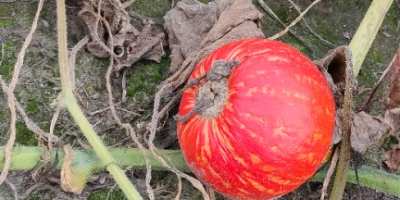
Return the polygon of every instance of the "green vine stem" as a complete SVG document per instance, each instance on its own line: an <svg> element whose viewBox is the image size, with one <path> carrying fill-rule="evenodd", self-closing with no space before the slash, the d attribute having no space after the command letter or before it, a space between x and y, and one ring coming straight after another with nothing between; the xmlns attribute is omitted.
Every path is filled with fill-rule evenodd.
<svg viewBox="0 0 400 200"><path fill-rule="evenodd" d="M367 166L363 166L357 170L361 186L378 190L379 191L400 197L400 176L381 171ZM17 146L13 149L10 170L30 170L38 167L44 152L42 148L36 147ZM96 157L94 151L82 150L74 150L73 165L73 169L79 174L85 174L87 179L90 175L90 174L98 172L105 168L100 159ZM138 149L108 149L109 153L121 167L126 167L130 166L136 169L146 169L146 164L142 152ZM174 164L176 168L184 172L190 172L190 171L180 150L159 150L160 154L164 155L166 160L167 160ZM167 170L153 155L150 151L146 151L147 155L154 170ZM324 180L326 172L325 170L321 170L310 180L320 182ZM357 183L354 170L350 168L347 174L347 181L351 183ZM58 163L55 169L61 169L65 154L61 149L58 153ZM4 146L0 146L0 170L4 163ZM51 163L55 162L57 149L51 152Z"/></svg>
<svg viewBox="0 0 400 200"><path fill-rule="evenodd" d="M44 151L41 147L23 146L15 146L12 153L10 170L29 170L37 168L42 160ZM138 149L135 148L127 149L118 148L120 149L109 149L107 150L113 158L117 164L124 168L130 166L136 169L146 169L146 164L143 153ZM97 157L95 152L91 150L73 150L73 168L79 171L88 172L88 176L93 173L101 171L105 168L101 160ZM180 150L160 150L161 155L165 156L165 159L173 163L176 168L184 172L190 172L185 160ZM60 170L64 161L65 153L61 150L53 150L51 153L51 163L58 162L54 169ZM154 157L149 149L146 153L149 159L152 169L157 170L166 170L160 162ZM2 169L2 165L4 162L5 150L4 146L0 146L0 170ZM56 159L56 154L58 155Z"/></svg>
<svg viewBox="0 0 400 200"><path fill-rule="evenodd" d="M378 191L393 195L399 197L400 197L400 176L393 174L381 171L377 169L371 167L365 166L361 166L363 167L358 168L358 174L359 182L361 186L377 190ZM347 172L347 182L355 184L358 184L357 181L354 169L349 169ZM314 177L309 181L314 181L321 182L325 179L326 171L321 171L314 175Z"/></svg>
<svg viewBox="0 0 400 200"><path fill-rule="evenodd" d="M68 69L68 61L67 38L66 19L65 0L57 0L57 27L59 60L62 88L62 92L59 101L60 105L67 108L89 142L97 156L101 160L102 166L108 170L128 199L133 200L141 200L142 198L125 174L123 170L118 166L90 124L78 105L74 96Z"/></svg>

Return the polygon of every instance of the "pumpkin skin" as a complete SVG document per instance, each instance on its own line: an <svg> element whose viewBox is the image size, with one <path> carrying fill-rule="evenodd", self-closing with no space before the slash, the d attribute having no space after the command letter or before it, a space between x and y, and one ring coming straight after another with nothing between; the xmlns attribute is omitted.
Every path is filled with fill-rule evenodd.
<svg viewBox="0 0 400 200"><path fill-rule="evenodd" d="M335 105L334 100L326 80L313 63L296 49L281 42L259 38L241 40L224 45L210 54L197 65L190 77L188 82L206 74L216 60L222 60L227 61L236 60L241 64L233 68L232 72L227 79L227 87L226 97L218 114L212 117L204 115L200 112L194 113L184 122L178 120L177 132L180 145L189 167L199 180L225 196L234 199L272 199L291 192L313 176L320 165L330 146L335 118ZM204 80L184 90L182 97L178 115L185 116L192 110L196 103L196 94Z"/></svg>

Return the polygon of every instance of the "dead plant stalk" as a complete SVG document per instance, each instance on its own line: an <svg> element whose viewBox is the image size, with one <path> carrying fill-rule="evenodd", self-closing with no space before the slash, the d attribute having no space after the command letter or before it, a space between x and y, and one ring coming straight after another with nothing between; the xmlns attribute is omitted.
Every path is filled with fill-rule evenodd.
<svg viewBox="0 0 400 200"><path fill-rule="evenodd" d="M145 152L145 148L143 146L139 141L134 130L134 129L131 124L122 122L120 118L118 117L113 99L113 93L111 85L111 80L110 80L113 68L115 56L116 55L110 54L110 63L107 70L106 77L106 86L108 94L109 106L111 112L115 121L128 132L130 133L131 137L143 154L145 159L147 172L146 173L146 187L149 199L154 200L154 192L150 184L151 178L151 167L150 162ZM112 32L107 20L103 20L104 25L105 24L107 31L112 36ZM113 37L110 37L110 49L114 49L113 43L114 45ZM101 1L99 1L99 8L101 8ZM102 9L98 9L98 14L100 17L100 10ZM96 19L100 21L100 18Z"/></svg>
<svg viewBox="0 0 400 200"><path fill-rule="evenodd" d="M267 38L273 40L274 40L282 36L287 33L290 29L291 28L298 23L309 10L315 5L321 1L322 0L316 0L306 8L294 21L283 30L280 32L271 37Z"/></svg>
<svg viewBox="0 0 400 200"><path fill-rule="evenodd" d="M17 57L17 60L14 69L12 78L8 86L3 85L2 88L7 95L7 99L11 114L10 121L10 136L5 148L5 160L3 170L0 175L0 186L4 182L7 176L10 163L12 150L16 137L16 112L15 97L13 92L16 86L19 75L22 68L26 50L28 47L32 39L32 37L37 27L39 16L41 11L43 7L44 1L40 0L38 4L38 7L32 24L31 29L25 40L21 49Z"/></svg>
<svg viewBox="0 0 400 200"><path fill-rule="evenodd" d="M352 55L352 61L354 74L356 77L370 47L373 42L387 12L392 4L393 0L374 0L371 4L369 8L349 45ZM349 86L349 81L348 72L346 74L345 102L344 100L343 110L345 114L343 118L342 134L342 139L340 147L340 155L336 171L336 175L333 183L331 195L329 199L332 200L339 200L343 198L344 190L345 188L351 152L350 136L351 134L351 126L352 92ZM349 69L345 68L347 72Z"/></svg>

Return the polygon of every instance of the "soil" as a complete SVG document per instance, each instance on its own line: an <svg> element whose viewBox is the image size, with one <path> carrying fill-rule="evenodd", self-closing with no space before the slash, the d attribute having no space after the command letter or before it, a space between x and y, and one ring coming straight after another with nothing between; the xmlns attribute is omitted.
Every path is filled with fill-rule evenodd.
<svg viewBox="0 0 400 200"><path fill-rule="evenodd" d="M51 105L61 90L59 70L57 61L56 8L56 1L46 1L41 14L37 30L27 51L18 83L14 93L30 119L42 129L48 131L52 117L55 111ZM314 60L321 58L334 47L349 43L372 0L326 0L316 4L304 18L313 31L331 43L333 47L315 37L305 25L301 23L292 28L295 35L287 34L278 39L293 46ZM148 136L144 125L151 120L153 99L159 85L168 75L168 69L170 62L168 47L165 47L166 56L158 63L150 61L139 61L123 72L114 73L111 78L117 111L122 121L132 124L142 140ZM80 105L96 131L108 146L119 147L136 147L123 128L119 127L107 109L101 110L108 106L108 99L105 82L105 76L109 63L108 59L98 59L86 51L80 51L76 63L76 92ZM9 172L9 184L0 185L0 199L14 199L14 191L26 199L124 199L123 195L107 173L100 173L93 176L80 196L66 193L61 190L57 171L40 178L32 179L33 171ZM3 60L0 67L0 75L8 82L11 78L17 55L30 28L37 8L37 1L0 1L0 40L5 49L5 55L0 55ZM369 52L358 77L359 88L364 88L355 101L356 106L387 67L400 43L400 0L395 0L387 15ZM157 26L162 28L164 15L179 1L169 0L138 0L127 8L132 23L139 31L149 19ZM62 111L53 133L60 138L63 144L69 143L75 148L86 148L88 143L68 113ZM77 15L82 5L79 1L67 1L68 33L68 43L70 49L86 35L85 25ZM167 172L153 172L152 184L157 199L174 199L177 192L177 179L174 174ZM174 109L164 122L164 126L157 136L155 143L157 147L165 149L179 149L176 134L176 122L173 118ZM347 184L344 199L400 199L366 188L362 188L352 184ZM291 23L298 15L296 9L287 1L264 0L265 2L285 24ZM309 182L290 194L278 199L320 199L321 183ZM0 91L0 144L4 146L9 135L9 127L10 115L5 94ZM17 125L17 134L16 145L36 146L42 144L28 128L20 116ZM263 31L268 38L284 28L263 11L256 1L252 1L264 15L262 22ZM382 169L381 146L377 145L368 151L364 158L364 164ZM128 175L143 196L147 196L145 186L145 171L130 169ZM181 199L202 199L201 194L183 179L183 188ZM374 104L370 113L377 116L382 115L382 104L378 102ZM314 1L308 0L295 0L294 2L303 10ZM126 76L126 98L123 102L123 90L122 83L124 72ZM225 199L217 194L216 199ZM302 42L295 38L302 38Z"/></svg>

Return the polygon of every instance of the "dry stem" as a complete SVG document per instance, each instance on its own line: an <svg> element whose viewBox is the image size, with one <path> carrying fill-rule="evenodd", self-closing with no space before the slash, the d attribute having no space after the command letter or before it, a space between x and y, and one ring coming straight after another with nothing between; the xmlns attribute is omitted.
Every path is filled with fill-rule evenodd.
<svg viewBox="0 0 400 200"><path fill-rule="evenodd" d="M146 180L146 186L148 195L151 200L154 200L154 194L153 189L152 189L150 184L151 176L151 166L149 160L146 155L144 150L145 150L143 146L139 141L133 128L130 124L126 123L123 123L118 116L116 110L115 106L113 102L113 96L112 89L110 81L110 79L113 67L113 56L110 56L110 64L107 71L106 76L106 85L108 93L109 103L109 108L113 116L115 121L121 126L129 132L132 138L135 143L143 153L146 163L147 167Z"/></svg>
<svg viewBox="0 0 400 200"><path fill-rule="evenodd" d="M358 109L359 110L363 110L363 111L367 110L370 106L376 99L375 98L379 90L387 78L389 77L392 66L396 58L397 54L398 53L396 53L387 67L382 74L380 78L375 84L373 88L371 90L365 97L363 101L360 105ZM400 52L400 46L397 51L398 52Z"/></svg>
<svg viewBox="0 0 400 200"><path fill-rule="evenodd" d="M175 200L179 200L182 192L182 181L181 177L177 176L178 182L178 192L175 198Z"/></svg>
<svg viewBox="0 0 400 200"><path fill-rule="evenodd" d="M285 28L287 28L286 24L282 22L279 18L269 7L264 1L265 0L258 0L259 5L263 8L265 12L269 15L282 26ZM311 46L303 40L300 36L296 35L296 33L292 30L289 29L288 32L295 38L299 41L312 52L313 52L313 50Z"/></svg>
<svg viewBox="0 0 400 200"><path fill-rule="evenodd" d="M1 49L1 53L0 66L1 66L4 59L5 53L5 43L2 37L0 36Z"/></svg>
<svg viewBox="0 0 400 200"><path fill-rule="evenodd" d="M339 155L339 153L338 148L336 148L332 158L330 166L323 182L323 188L322 186L321 196L320 200L324 200L329 184L329 183L334 172L336 167Z"/></svg>
<svg viewBox="0 0 400 200"><path fill-rule="evenodd" d="M287 33L290 29L292 27L298 23L302 18L313 6L321 1L322 0L315 0L312 4L307 7L295 20L282 31L267 39L269 39L274 40L278 38Z"/></svg>
<svg viewBox="0 0 400 200"><path fill-rule="evenodd" d="M17 81L22 67L25 55L26 50L30 43L32 39L33 34L36 30L39 17L41 11L45 0L39 0L38 7L32 24L31 29L25 40L21 49L17 57L16 63L14 67L13 76L8 86L9 87L3 86L2 87L7 96L7 99L11 114L10 121L10 136L8 141L6 145L5 157L5 161L3 170L0 175L0 185L3 183L7 176L10 163L12 147L13 147L16 137L16 108L14 100L15 98L13 92L16 86Z"/></svg>
<svg viewBox="0 0 400 200"><path fill-rule="evenodd" d="M28 129L34 133L38 139L39 140L45 139L45 141L48 137L48 133L45 132L32 121L29 118L20 104L16 99L14 99L15 105L20 114L23 118L24 122ZM0 75L0 83L4 91L5 91L4 88L7 88L7 85ZM52 142L56 142L58 141L58 137L57 136L53 136L52 138Z"/></svg>
<svg viewBox="0 0 400 200"><path fill-rule="evenodd" d="M338 200L342 199L347 179L347 173L349 169L350 158L351 154L351 145L350 138L351 134L352 118L352 104L353 100L352 95L352 86L350 81L353 77L352 67L353 67L351 62L347 64L346 68L345 87L343 108L342 128L341 126L342 132L342 139L340 145L340 156L339 158L334 181L333 183L331 195L329 199L332 200ZM350 60L351 56L350 52L345 52Z"/></svg>
<svg viewBox="0 0 400 200"><path fill-rule="evenodd" d="M102 41L101 40L98 34L98 28L100 20L102 19L101 14L101 8L102 0L99 0L98 3L98 10L94 27L97 27L93 29L95 30L94 31L92 35L92 39L96 41L102 48L110 54L110 56L114 55L114 52ZM103 22L105 21L104 19Z"/></svg>
<svg viewBox="0 0 400 200"><path fill-rule="evenodd" d="M207 192L200 181L182 172L173 166L172 166L166 162L162 156L158 153L158 149L155 146L153 142L156 134L159 121L160 118L158 108L159 110L161 98L171 85L169 84L164 84L155 95L153 111L150 127L149 143L149 147L154 157L166 168L170 171L174 173L179 177L182 177L186 179L196 188L202 193L204 199L206 200L210 200L210 198Z"/></svg>
<svg viewBox="0 0 400 200"><path fill-rule="evenodd" d="M127 1L122 4L123 6L123 8L127 8L128 7L137 0L129 0Z"/></svg>
<svg viewBox="0 0 400 200"><path fill-rule="evenodd" d="M44 157L45 162L49 162L51 157L51 152L53 147L53 143L51 142L54 135L54 129L60 113L61 111L61 107L59 106L57 106L54 114L53 115L50 126L50 129L48 137L48 150L45 154L45 159Z"/></svg>
<svg viewBox="0 0 400 200"><path fill-rule="evenodd" d="M302 21L309 31L317 38L330 47L333 48L335 47L332 43L328 41L314 31L309 25L307 21L303 18ZM301 10L297 4L296 4L291 0L287 0L295 9L299 14L301 14Z"/></svg>
<svg viewBox="0 0 400 200"><path fill-rule="evenodd" d="M70 53L70 55L68 65L70 76L72 87L75 88L75 66L76 56L77 52L87 44L89 40L89 38L90 37L86 36L78 42L72 49Z"/></svg>
<svg viewBox="0 0 400 200"><path fill-rule="evenodd" d="M145 152L145 148L143 146L139 141L133 128L129 123L123 123L117 114L113 100L113 94L110 79L113 68L114 54L110 54L110 63L107 70L106 77L106 86L108 93L109 107L115 121L127 131L129 132L133 140L143 154L145 159L147 172L146 175L146 190L150 199L150 200L154 200L154 192L150 184L151 178L151 167L150 162ZM112 35L111 29L107 21L108 20L103 20L105 26L110 36L111 35ZM113 39L113 37L110 37L110 49L114 49L113 44L114 44ZM100 0L98 10L101 10L101 2Z"/></svg>

